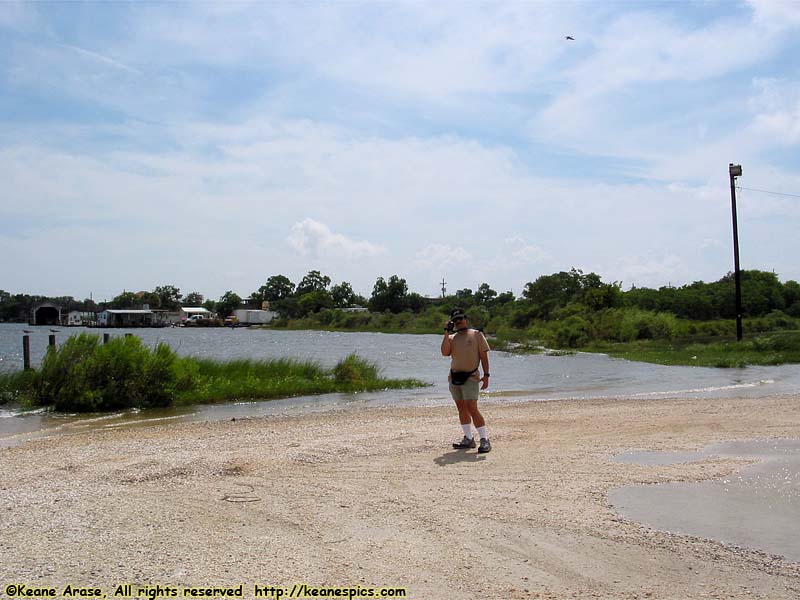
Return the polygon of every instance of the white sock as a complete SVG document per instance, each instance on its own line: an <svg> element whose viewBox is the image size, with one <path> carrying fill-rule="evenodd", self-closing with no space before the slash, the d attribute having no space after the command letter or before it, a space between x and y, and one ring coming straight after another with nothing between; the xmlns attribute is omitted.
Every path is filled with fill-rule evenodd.
<svg viewBox="0 0 800 600"><path fill-rule="evenodd" d="M480 439L488 439L487 429L486 426L481 426L483 427L478 427L477 429Z"/></svg>
<svg viewBox="0 0 800 600"><path fill-rule="evenodd" d="M469 424L461 424L465 437L472 439L471 423L467 423Z"/></svg>

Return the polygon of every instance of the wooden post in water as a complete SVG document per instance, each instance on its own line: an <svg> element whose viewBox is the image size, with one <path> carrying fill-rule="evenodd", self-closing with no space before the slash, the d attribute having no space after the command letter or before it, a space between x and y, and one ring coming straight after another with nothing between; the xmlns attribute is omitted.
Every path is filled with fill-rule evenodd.
<svg viewBox="0 0 800 600"><path fill-rule="evenodd" d="M30 340L30 336L26 334L23 337L23 364L24 370L31 370Z"/></svg>
<svg viewBox="0 0 800 600"><path fill-rule="evenodd" d="M56 336L54 333L50 333L52 334L49 334L49 343L48 350L56 350Z"/></svg>
<svg viewBox="0 0 800 600"><path fill-rule="evenodd" d="M108 333L103 333L103 343L106 344L109 342L110 338L110 334Z"/></svg>

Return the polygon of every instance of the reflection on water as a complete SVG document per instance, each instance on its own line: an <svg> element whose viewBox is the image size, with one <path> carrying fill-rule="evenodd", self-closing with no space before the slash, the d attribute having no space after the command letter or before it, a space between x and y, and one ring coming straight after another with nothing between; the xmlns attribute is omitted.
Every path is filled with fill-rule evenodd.
<svg viewBox="0 0 800 600"><path fill-rule="evenodd" d="M448 359L440 356L440 335L416 335L216 328L125 329L88 330L98 335L105 331L115 336L133 332L149 347L164 341L181 355L221 359L291 357L303 360L313 360L330 368L351 352L377 362L386 377L415 378L434 384L428 388L353 395L335 394L328 396L170 410L165 414L146 411L90 420L85 417L39 413L22 416L0 406L0 446L44 429L62 431L83 427L114 426L116 420L175 419L215 419L375 405L438 405L451 403L446 381ZM484 401L519 401L573 398L627 397L657 400L669 396L694 397L724 396L747 397L800 391L800 370L793 366L722 369L664 366L613 359L603 355L580 353L566 356L518 355L493 351L490 355L492 377L490 392ZM0 372L21 369L23 325L0 324ZM47 349L48 327L32 327L31 346L34 362L39 362ZM68 336L86 330L82 328L64 328L57 334L59 343Z"/></svg>
<svg viewBox="0 0 800 600"><path fill-rule="evenodd" d="M654 465L699 461L711 456L752 459L758 462L725 479L693 483L674 483L628 486L609 492L609 501L622 516L660 530L708 538L784 556L792 561L800 562L800 538L797 534L800 521L800 440L762 440L747 442L731 442L712 445L696 453L648 452L624 454L616 458L621 462Z"/></svg>

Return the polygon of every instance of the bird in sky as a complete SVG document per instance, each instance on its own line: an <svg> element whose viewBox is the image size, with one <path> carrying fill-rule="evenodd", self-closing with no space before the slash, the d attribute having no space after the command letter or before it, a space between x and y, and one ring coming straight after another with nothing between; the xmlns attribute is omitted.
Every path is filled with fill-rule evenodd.
<svg viewBox="0 0 800 600"><path fill-rule="evenodd" d="M564 37L566 38L564 39L574 41L575 38L571 36L568 35Z"/></svg>

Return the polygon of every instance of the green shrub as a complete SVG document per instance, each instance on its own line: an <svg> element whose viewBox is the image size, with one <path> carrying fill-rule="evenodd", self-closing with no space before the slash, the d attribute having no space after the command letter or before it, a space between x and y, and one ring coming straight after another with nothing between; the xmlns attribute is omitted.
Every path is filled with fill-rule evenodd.
<svg viewBox="0 0 800 600"><path fill-rule="evenodd" d="M636 340L657 339L673 339L676 335L679 327L677 318L670 313L657 312L635 309L623 309L615 338L619 341L628 342Z"/></svg>
<svg viewBox="0 0 800 600"><path fill-rule="evenodd" d="M562 348L577 348L585 346L592 338L592 328L590 323L585 319L579 316L574 315L562 320L553 322L549 324L545 338L547 345Z"/></svg>
<svg viewBox="0 0 800 600"><path fill-rule="evenodd" d="M0 374L0 405L21 403L29 395L35 374L32 370L26 371L18 371Z"/></svg>
<svg viewBox="0 0 800 600"><path fill-rule="evenodd" d="M97 337L84 333L67 339L58 351L48 351L39 371L28 371L0 375L0 403L21 402L31 406L45 406L68 412L95 412L227 401L231 400L285 398L300 395L420 387L428 384L414 379L382 379L377 365L354 355L347 356L333 369L327 369L315 362L284 358L258 361L245 359L224 362L211 359L179 358L167 345L159 345L152 351L144 347L137 337L114 338L108 344L100 344Z"/></svg>
<svg viewBox="0 0 800 600"><path fill-rule="evenodd" d="M379 376L379 370L376 364L359 357L355 354L351 354L341 361L333 368L334 379L338 384L353 385L360 385L378 380Z"/></svg>
<svg viewBox="0 0 800 600"><path fill-rule="evenodd" d="M704 338L721 337L725 337L735 335L736 329L735 321L731 320L719 319L721 320L698 322L689 322L686 326L686 334Z"/></svg>
<svg viewBox="0 0 800 600"><path fill-rule="evenodd" d="M745 332L752 333L760 333L772 331L790 330L794 330L798 329L798 325L797 320L778 310L774 310L762 317L754 318L747 318L743 320L743 328Z"/></svg>
<svg viewBox="0 0 800 600"><path fill-rule="evenodd" d="M791 351L796 352L800 351L800 332L782 332L769 335L756 336L752 341L752 345L754 350L762 352L780 352Z"/></svg>
<svg viewBox="0 0 800 600"><path fill-rule="evenodd" d="M177 383L176 354L167 346L161 343L152 351L144 347L138 337L116 337L105 344L99 344L99 337L83 333L67 339L58 350L48 352L33 382L33 395L35 404L42 406L53 406L56 410L72 412L92 412L136 408L167 406L173 401Z"/></svg>

